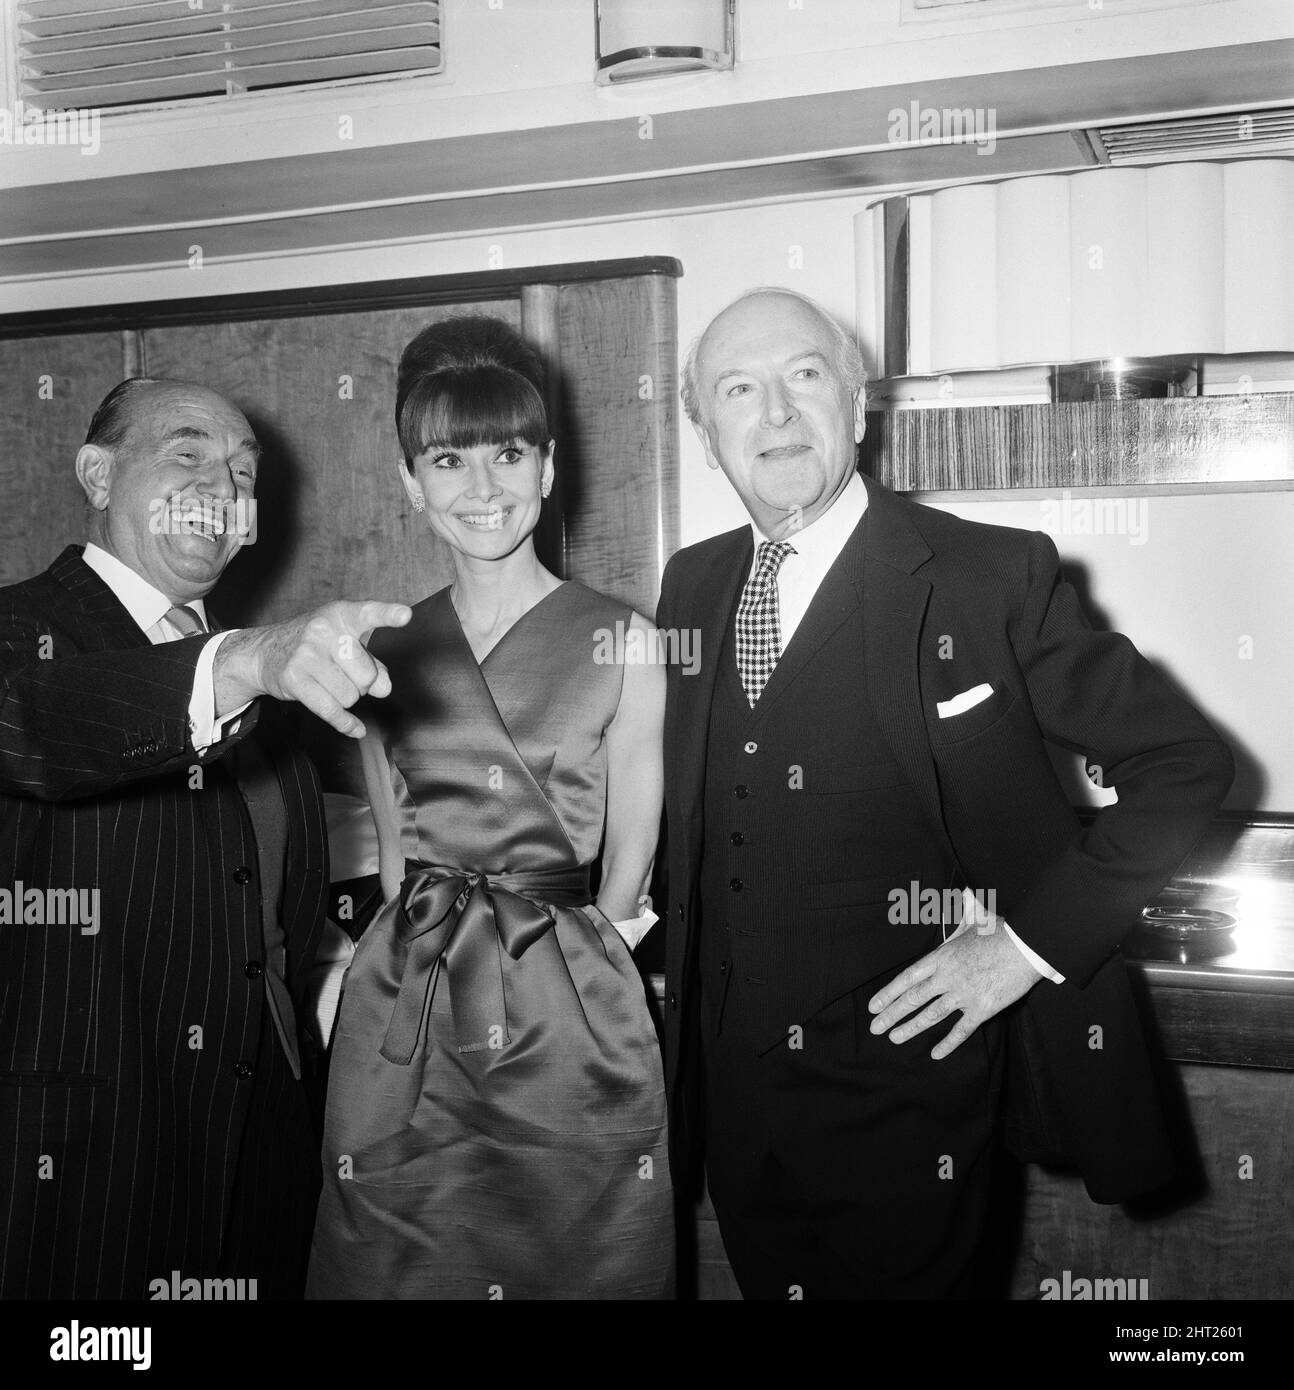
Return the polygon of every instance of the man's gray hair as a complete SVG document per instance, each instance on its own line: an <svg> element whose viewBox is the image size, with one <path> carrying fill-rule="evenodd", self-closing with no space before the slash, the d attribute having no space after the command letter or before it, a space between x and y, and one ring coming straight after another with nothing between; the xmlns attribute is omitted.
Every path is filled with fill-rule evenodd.
<svg viewBox="0 0 1294 1390"><path fill-rule="evenodd" d="M762 286L744 292L721 310L720 314L751 298L767 295L779 295L797 300L812 310L827 328L835 349L834 355L837 368L851 395L867 384L866 367L854 336L848 332L811 297L781 286ZM683 367L680 393L686 416L695 424L700 423L701 411L697 380L697 362L700 345L704 337L703 333L691 342Z"/></svg>

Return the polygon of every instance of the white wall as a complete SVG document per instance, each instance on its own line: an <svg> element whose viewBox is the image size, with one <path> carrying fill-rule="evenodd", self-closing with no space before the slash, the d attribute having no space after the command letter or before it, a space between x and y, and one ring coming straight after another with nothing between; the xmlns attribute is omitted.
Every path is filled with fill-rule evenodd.
<svg viewBox="0 0 1294 1390"><path fill-rule="evenodd" d="M1162 490L1076 491L1069 495L937 500L933 504L971 520L1049 532L1101 625L1128 635L1148 659L1162 665L1228 738L1237 756L1238 772L1227 807L1294 814L1294 644L1290 640L1290 609L1294 596L1294 490L1174 495Z"/></svg>

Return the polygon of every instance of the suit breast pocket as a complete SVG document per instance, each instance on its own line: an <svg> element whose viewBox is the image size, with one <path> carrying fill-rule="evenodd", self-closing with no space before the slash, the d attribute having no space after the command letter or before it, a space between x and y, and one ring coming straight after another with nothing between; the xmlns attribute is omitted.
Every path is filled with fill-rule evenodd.
<svg viewBox="0 0 1294 1390"><path fill-rule="evenodd" d="M943 718L937 717L929 721L931 743L947 745L964 741L982 734L1010 715L1017 702L1015 695L1008 689L996 689L983 700L963 712Z"/></svg>

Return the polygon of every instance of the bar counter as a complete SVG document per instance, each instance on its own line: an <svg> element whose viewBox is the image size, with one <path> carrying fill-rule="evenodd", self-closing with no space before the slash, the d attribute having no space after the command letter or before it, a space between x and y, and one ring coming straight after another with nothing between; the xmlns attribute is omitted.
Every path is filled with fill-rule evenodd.
<svg viewBox="0 0 1294 1390"><path fill-rule="evenodd" d="M1237 920L1234 929L1214 953L1192 957L1189 952L1145 945L1139 930L1124 950L1133 978L1153 1023L1163 1055L1173 1061L1294 1071L1294 827L1281 822L1217 821L1174 880L1169 893L1216 905Z"/></svg>

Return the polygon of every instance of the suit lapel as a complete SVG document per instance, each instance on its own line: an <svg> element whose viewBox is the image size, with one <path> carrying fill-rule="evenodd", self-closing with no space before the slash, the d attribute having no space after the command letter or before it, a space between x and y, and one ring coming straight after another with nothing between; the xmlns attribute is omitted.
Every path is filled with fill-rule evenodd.
<svg viewBox="0 0 1294 1390"><path fill-rule="evenodd" d="M931 584L916 573L934 554L913 524L901 499L865 477L869 499L865 522L867 530L862 587L865 663L868 692L879 727L894 756L906 772L930 820L956 858L944 824L937 776L924 714L920 681L920 644L922 628L931 593Z"/></svg>
<svg viewBox="0 0 1294 1390"><path fill-rule="evenodd" d="M680 803L686 815L689 828L696 827L698 835L704 789L704 776L710 714L725 641L727 623L731 620L739 592L746 579L753 554L753 541L750 529L745 526L724 539L724 544L716 548L708 566L698 577L691 594L677 617L699 631L700 666L695 676L680 672L677 678L678 694L677 736L675 742L675 785L680 788Z"/></svg>
<svg viewBox="0 0 1294 1390"><path fill-rule="evenodd" d="M66 548L51 565L49 573L73 597L89 620L86 634L99 650L110 650L150 645L147 635L141 630L110 588L82 558L83 547L74 545Z"/></svg>

